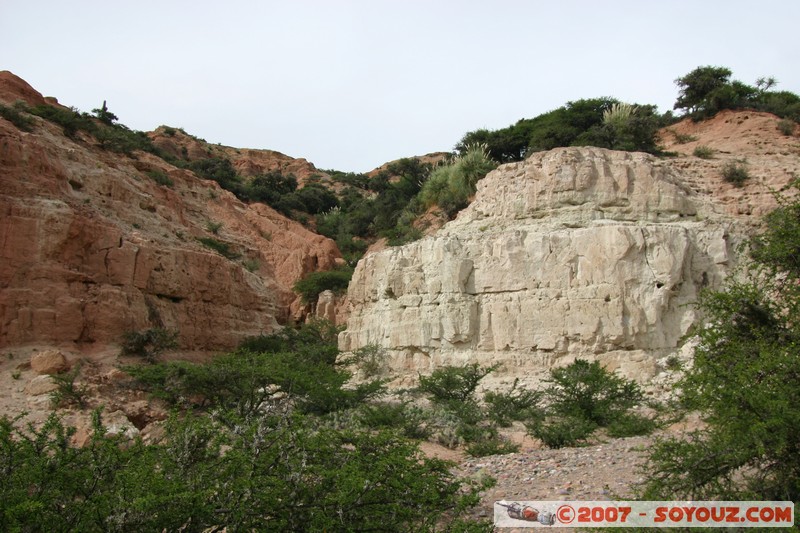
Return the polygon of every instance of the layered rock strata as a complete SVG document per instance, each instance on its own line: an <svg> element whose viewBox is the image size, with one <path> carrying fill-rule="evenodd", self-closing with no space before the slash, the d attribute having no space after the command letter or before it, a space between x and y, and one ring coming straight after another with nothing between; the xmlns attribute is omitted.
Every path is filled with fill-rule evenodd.
<svg viewBox="0 0 800 533"><path fill-rule="evenodd" d="M261 204L244 204L212 181L203 180L148 153L137 152L131 157L103 150L89 135L66 136L60 127L32 115L30 131L24 131L0 117L0 347L28 344L116 344L125 331L161 327L178 330L181 348L200 350L226 349L236 345L244 336L276 330L279 321L288 321L290 312L304 307L291 289L294 282L310 271L333 268L342 259L334 242L314 233ZM41 94L8 72L0 72L0 100L10 104L19 98L34 106L43 102Z"/></svg>
<svg viewBox="0 0 800 533"><path fill-rule="evenodd" d="M535 379L552 366L581 357L600 360L608 367L643 380L654 374L657 359L678 349L699 318L694 304L702 287L718 287L735 260L734 249L742 237L733 219L717 212L711 200L688 189L670 163L648 155L591 148L564 148L534 155L523 162L504 165L479 182L474 202L436 234L410 244L373 253L360 261L348 291L350 314L346 330L340 336L340 348L350 351L374 343L387 349L393 370L409 378L442 365L477 361L483 364L502 363L505 374Z"/></svg>

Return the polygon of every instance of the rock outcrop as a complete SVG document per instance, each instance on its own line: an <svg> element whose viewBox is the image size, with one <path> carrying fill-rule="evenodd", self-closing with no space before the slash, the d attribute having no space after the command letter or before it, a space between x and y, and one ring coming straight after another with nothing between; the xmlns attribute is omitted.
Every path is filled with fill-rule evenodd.
<svg viewBox="0 0 800 533"><path fill-rule="evenodd" d="M550 367L581 357L600 360L608 367L643 381L654 374L657 359L678 349L699 318L694 305L702 288L719 286L736 261L735 249L747 229L709 196L692 189L673 162L638 153L623 153L591 148L564 148L536 154L523 162L504 165L479 182L475 201L439 232L414 243L373 253L360 260L349 289L350 315L346 330L340 336L340 349L352 350L374 343L387 349L393 370L408 379L444 364L503 363L503 373L535 380ZM725 191L733 187L723 183L716 188Z"/></svg>
<svg viewBox="0 0 800 533"><path fill-rule="evenodd" d="M124 331L160 327L178 330L181 348L200 350L226 349L235 345L243 336L273 331L300 304L290 287L307 272L334 267L341 257L333 241L317 235L262 204L244 204L215 183L170 165L152 154L138 152L132 158L104 150L91 137L79 133L71 139L56 125L31 115L35 127L29 133L0 118L0 345L118 343ZM39 104L41 95L10 73L0 73L0 99L8 104L20 99Z"/></svg>

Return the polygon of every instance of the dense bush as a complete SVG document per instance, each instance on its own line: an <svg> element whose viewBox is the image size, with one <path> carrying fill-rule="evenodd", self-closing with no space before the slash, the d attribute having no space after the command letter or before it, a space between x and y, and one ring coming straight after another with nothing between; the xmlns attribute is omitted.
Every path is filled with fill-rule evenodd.
<svg viewBox="0 0 800 533"><path fill-rule="evenodd" d="M714 154L714 149L704 145L700 145L694 148L693 155L703 159L711 159Z"/></svg>
<svg viewBox="0 0 800 533"><path fill-rule="evenodd" d="M477 182L498 165L490 159L485 145L474 145L466 148L463 155L455 159L452 163L436 168L422 187L419 193L419 201L425 209L437 204L449 218L453 218L458 212L469 203L469 199L475 192Z"/></svg>
<svg viewBox="0 0 800 533"><path fill-rule="evenodd" d="M749 171L742 161L730 161L723 166L721 172L724 180L740 188L750 177Z"/></svg>
<svg viewBox="0 0 800 533"><path fill-rule="evenodd" d="M475 362L461 366L446 366L435 369L429 376L420 376L418 390L430 396L433 401L441 403L454 402L464 403L474 399L474 394L480 381L499 366L484 367Z"/></svg>
<svg viewBox="0 0 800 533"><path fill-rule="evenodd" d="M226 258L232 260L238 259L241 255L234 251L230 243L210 237L200 237L196 239L202 244L208 248L215 251Z"/></svg>
<svg viewBox="0 0 800 533"><path fill-rule="evenodd" d="M673 109L681 109L696 120L708 118L725 109L753 109L772 113L780 117L796 121L800 120L800 96L787 91L770 91L778 82L773 78L762 78L756 81L756 86L750 86L739 81L731 80L732 73L730 69L724 67L705 66L697 68L675 81L679 88L679 96Z"/></svg>
<svg viewBox="0 0 800 533"><path fill-rule="evenodd" d="M280 399L291 399L292 406L304 413L323 414L355 407L366 400L382 394L383 382L379 380L366 381L356 386L345 386L352 374L336 362L337 355L335 329L326 322L314 322L296 330L286 328L278 333L249 339L242 344L248 348L217 356L208 365L174 361L154 365L134 366L125 368L137 381L139 386L171 403L180 404L190 398L201 407L234 410L242 416L254 415Z"/></svg>
<svg viewBox="0 0 800 533"><path fill-rule="evenodd" d="M488 417L500 427L510 427L513 421L522 421L534 419L541 416L541 410L539 406L543 396L540 391L533 391L519 387L519 380L516 378L511 388L507 391L489 391L483 396L486 404Z"/></svg>
<svg viewBox="0 0 800 533"><path fill-rule="evenodd" d="M657 114L655 106L622 104L614 98L605 97L569 102L564 106L531 119L523 119L511 126L497 131L477 130L466 134L456 146L456 150L463 155L469 146L475 144L485 144L492 159L499 162L520 161L531 153L563 146L588 145L614 149L657 153L656 137L658 129L665 124L667 119ZM627 106L629 111L624 118L618 113L614 113L614 107Z"/></svg>
<svg viewBox="0 0 800 533"><path fill-rule="evenodd" d="M636 383L615 375L600 366L599 362L578 359L568 366L551 369L547 387L543 394L549 401L542 417L526 423L529 432L550 447L559 447L573 445L585 440L599 427L611 427L611 432L621 435L648 433L655 428L656 423L634 414L630 410L644 403L644 395Z"/></svg>
<svg viewBox="0 0 800 533"><path fill-rule="evenodd" d="M93 435L86 447L78 448L68 445L74 430L52 416L40 430L21 430L5 417L0 418L0 529L6 531L209 531L223 527L232 531L333 531L366 530L397 531L449 529L466 508L477 503L477 487L452 476L450 463L424 457L416 445L391 433L335 430L318 426L309 418L272 416L238 419L233 429L205 415L171 419L162 442L150 445L104 434L100 412L95 413Z"/></svg>
<svg viewBox="0 0 800 533"><path fill-rule="evenodd" d="M340 294L346 291L354 270L350 268L342 268L334 270L315 272L310 273L300 280L296 282L293 288L295 292L300 294L304 303L309 304L315 304L320 293L326 290L330 290L335 293Z"/></svg>
<svg viewBox="0 0 800 533"><path fill-rule="evenodd" d="M152 361L163 352L167 350L176 348L178 344L178 332L161 328L151 328L143 331L128 331L124 333L122 344L122 355L138 355Z"/></svg>
<svg viewBox="0 0 800 533"><path fill-rule="evenodd" d="M32 131L34 124L31 118L24 113L26 106L22 105L7 106L0 103L0 116L12 123L19 129L27 132Z"/></svg>
<svg viewBox="0 0 800 533"><path fill-rule="evenodd" d="M645 470L649 477L643 495L647 500L664 498L776 500L800 503L800 338L800 203L795 196L791 201L780 198L780 207L766 217L764 232L749 242L753 262L738 276L731 276L725 289L702 294L701 307L707 318L693 362L676 388L686 409L701 412L705 426L684 438L674 437L661 440L651 449Z"/></svg>

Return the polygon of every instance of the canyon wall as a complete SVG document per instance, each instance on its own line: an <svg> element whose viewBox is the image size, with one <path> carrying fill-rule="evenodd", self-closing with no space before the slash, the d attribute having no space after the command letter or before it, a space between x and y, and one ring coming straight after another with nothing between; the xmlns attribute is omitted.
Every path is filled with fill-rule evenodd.
<svg viewBox="0 0 800 533"><path fill-rule="evenodd" d="M131 157L101 149L93 138L80 132L69 138L59 126L31 115L31 126L27 132L0 117L0 347L37 343L42 344L106 345L118 343L124 331L160 327L178 330L181 348L201 350L227 349L236 345L244 336L271 332L303 307L291 288L294 282L310 271L333 268L342 259L333 241L312 232L261 204L245 204L210 180L204 180L149 153L137 152ZM20 79L7 72L0 72L0 100L9 105L20 99L34 106L45 102L41 95Z"/></svg>
<svg viewBox="0 0 800 533"><path fill-rule="evenodd" d="M474 362L504 365L498 373L535 379L552 366L581 357L600 360L608 367L644 381L656 372L656 360L678 350L699 318L694 304L702 287L718 287L736 261L734 250L747 229L710 198L690 188L673 163L640 153L615 152L596 148L563 148L533 155L524 162L503 165L479 182L474 202L436 234L401 247L389 248L367 256L359 262L348 292L350 315L346 330L340 336L340 348L349 351L374 343L387 349L390 369L411 381L418 371L424 374L441 365Z"/></svg>

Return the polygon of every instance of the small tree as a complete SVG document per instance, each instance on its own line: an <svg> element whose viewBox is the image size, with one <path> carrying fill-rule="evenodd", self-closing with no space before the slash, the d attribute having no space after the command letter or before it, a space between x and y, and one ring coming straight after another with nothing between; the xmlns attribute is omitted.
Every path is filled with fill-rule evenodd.
<svg viewBox="0 0 800 533"><path fill-rule="evenodd" d="M482 367L477 362L459 367L455 366L447 366L437 369L429 376L420 376L418 390L431 395L434 402L445 403L454 401L463 403L474 400L474 393L480 381L487 375L497 369L500 365L495 365L488 367Z"/></svg>
<svg viewBox="0 0 800 533"><path fill-rule="evenodd" d="M104 99L102 106L99 108L93 109L92 111L99 120L104 123L108 125L112 125L119 119L116 115L108 110L106 101Z"/></svg>
<svg viewBox="0 0 800 533"><path fill-rule="evenodd" d="M723 67L703 66L696 69L675 81L679 88L679 96L674 105L674 109L683 109L691 113L702 110L708 105L708 100L712 93L729 84L732 73L730 69Z"/></svg>

